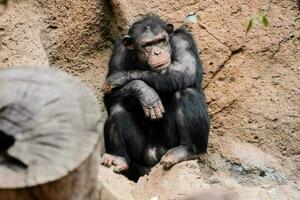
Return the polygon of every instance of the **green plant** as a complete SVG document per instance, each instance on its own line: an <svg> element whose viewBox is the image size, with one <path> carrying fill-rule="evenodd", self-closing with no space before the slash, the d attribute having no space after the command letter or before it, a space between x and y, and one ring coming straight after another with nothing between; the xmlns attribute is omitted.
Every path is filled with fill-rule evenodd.
<svg viewBox="0 0 300 200"><path fill-rule="evenodd" d="M246 33L250 32L253 27L253 26L255 22L255 20L257 20L258 18L258 20L263 27L269 27L270 25L270 23L266 15L264 14L259 15L258 17L254 16L251 17L248 23L247 30L246 28Z"/></svg>

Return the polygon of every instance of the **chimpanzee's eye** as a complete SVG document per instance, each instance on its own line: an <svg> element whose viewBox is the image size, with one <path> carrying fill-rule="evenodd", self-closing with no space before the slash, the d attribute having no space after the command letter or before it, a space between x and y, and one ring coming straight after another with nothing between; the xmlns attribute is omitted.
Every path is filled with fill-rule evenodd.
<svg viewBox="0 0 300 200"><path fill-rule="evenodd" d="M156 45L160 46L160 47L165 45L166 41L166 39L164 38L159 40L158 40L156 44Z"/></svg>
<svg viewBox="0 0 300 200"><path fill-rule="evenodd" d="M144 51L150 52L152 49L152 45L150 44L144 44L143 46L142 44L142 49L146 50Z"/></svg>
<svg viewBox="0 0 300 200"><path fill-rule="evenodd" d="M150 43L145 43L147 44L143 44L142 47L144 49L148 48L152 46Z"/></svg>
<svg viewBox="0 0 300 200"><path fill-rule="evenodd" d="M152 47L149 45L145 47L146 52L147 51L151 51Z"/></svg>

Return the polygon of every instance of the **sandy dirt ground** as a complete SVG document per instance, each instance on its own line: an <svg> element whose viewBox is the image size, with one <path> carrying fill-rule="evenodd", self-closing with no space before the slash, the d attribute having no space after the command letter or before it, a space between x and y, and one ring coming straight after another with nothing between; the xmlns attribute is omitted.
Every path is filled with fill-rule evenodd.
<svg viewBox="0 0 300 200"><path fill-rule="evenodd" d="M102 100L100 89L104 79L114 38L125 33L131 23L138 19L145 13L155 13L178 27L184 23L194 35L204 67L204 87L212 123L208 153L196 160L180 163L168 171L164 171L160 165L155 166L149 175L143 177L136 183L129 181L124 177L113 173L111 169L99 166L99 185L102 199L183 199L190 195L200 193L196 199L208 197L211 192L215 195L220 191L219 199L236 199L249 200L256 199L293 200L300 199L300 30L300 11L296 0L230 0L226 1L216 0L159 1L115 0L108 1L92 0L88 1L60 0L31 0L21 1L11 0L0 17L0 67L8 67L18 65L54 66L62 69L78 77L98 95L100 105ZM270 22L270 27L262 28L257 19L252 30L246 35L247 24L251 16L258 17L260 13L266 13Z"/></svg>

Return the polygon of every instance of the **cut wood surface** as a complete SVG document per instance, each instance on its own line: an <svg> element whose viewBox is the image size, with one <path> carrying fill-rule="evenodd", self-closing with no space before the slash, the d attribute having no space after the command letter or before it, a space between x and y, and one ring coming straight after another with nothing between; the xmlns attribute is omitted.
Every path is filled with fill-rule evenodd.
<svg viewBox="0 0 300 200"><path fill-rule="evenodd" d="M53 68L31 67L4 68L0 72L0 185L0 199L84 199L91 196L97 176L97 160L103 148L101 135L103 120L96 98L81 82L65 73Z"/></svg>

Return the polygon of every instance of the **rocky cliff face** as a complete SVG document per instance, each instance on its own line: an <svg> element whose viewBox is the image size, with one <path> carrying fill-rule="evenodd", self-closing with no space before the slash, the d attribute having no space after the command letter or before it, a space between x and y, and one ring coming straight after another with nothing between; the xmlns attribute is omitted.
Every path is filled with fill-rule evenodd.
<svg viewBox="0 0 300 200"><path fill-rule="evenodd" d="M163 171L159 165L154 168L149 176L142 177L137 184L128 181L123 177L112 173L110 169L101 168L99 176L101 180L103 196L112 195L125 199L149 199L156 196L160 199L179 199L198 190L232 190L237 193L241 199L300 199L300 167L300 13L296 0L259 0L255 1L247 0L238 1L234 0L223 1L215 0L162 1L154 0L149 1L121 0L101 1L97 0L83 1L31 1L10 1L8 7L0 17L0 68L20 64L45 65L57 66L79 77L101 97L99 89L105 75L113 38L126 32L129 25L146 13L155 13L172 23L177 27L185 23L195 37L204 68L205 81L203 85L212 119L212 125L209 152L198 161L189 161L177 165L169 171ZM266 13L270 22L270 27L262 28L257 21L252 30L246 35L247 24L251 16L257 16L261 13Z"/></svg>

